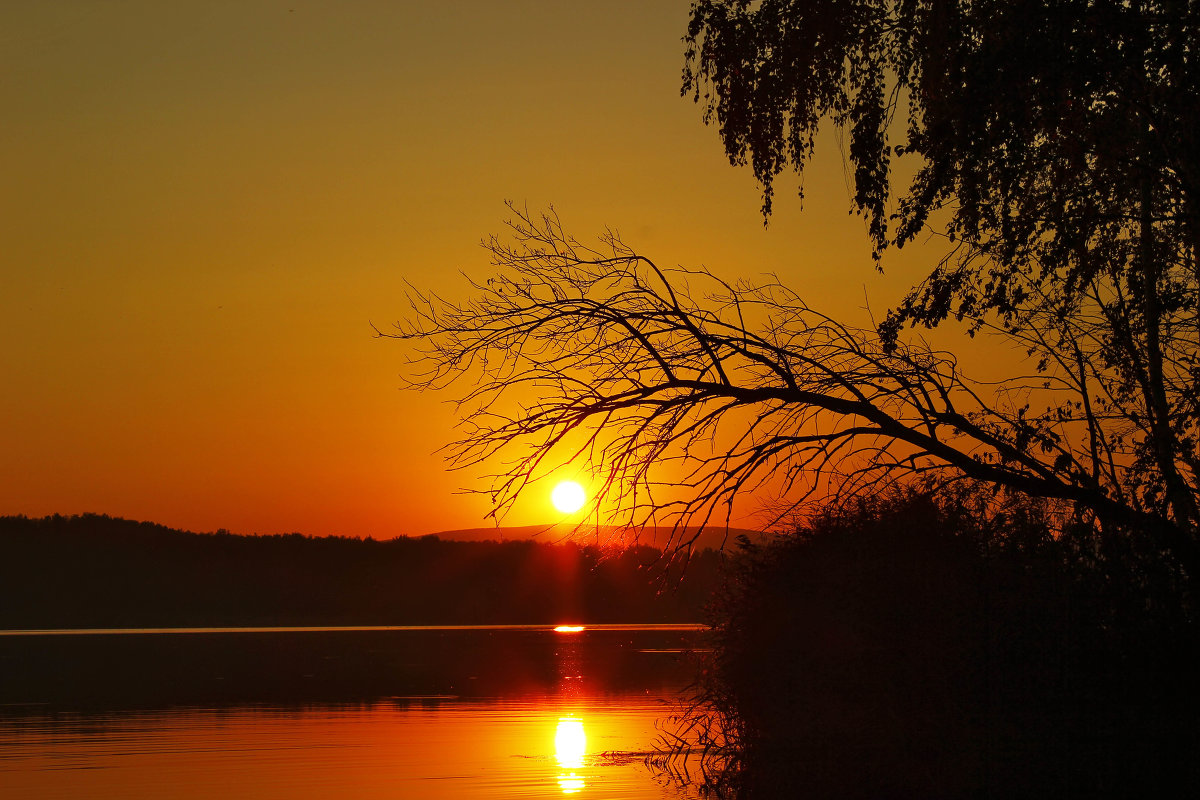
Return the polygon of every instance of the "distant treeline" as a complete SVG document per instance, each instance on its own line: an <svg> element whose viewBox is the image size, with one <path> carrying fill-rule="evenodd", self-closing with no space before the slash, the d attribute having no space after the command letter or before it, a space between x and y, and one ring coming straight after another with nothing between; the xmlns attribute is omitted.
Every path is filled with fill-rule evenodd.
<svg viewBox="0 0 1200 800"><path fill-rule="evenodd" d="M613 551L598 547L528 541L460 542L429 536L388 540L288 535L246 536L224 532L200 534L100 515L42 518L0 517L0 628L334 625L536 624L573 620L588 622L691 622L703 619L703 609L719 579L721 554L705 550L692 558L683 577L668 575L659 550L645 546Z"/></svg>

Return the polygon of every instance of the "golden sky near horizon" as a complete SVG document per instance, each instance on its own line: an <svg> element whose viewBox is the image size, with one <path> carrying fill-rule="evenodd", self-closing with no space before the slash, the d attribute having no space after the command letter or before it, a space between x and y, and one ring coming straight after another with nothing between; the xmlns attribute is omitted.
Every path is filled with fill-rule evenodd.
<svg viewBox="0 0 1200 800"><path fill-rule="evenodd" d="M190 2L120 1L0 4L0 175L0 375L0 514L105 513L195 530L391 536L485 525L486 502L454 493L473 475L447 472L435 450L453 436L450 397L401 391L401 346L371 334L405 314L404 280L455 297L466 296L460 272L486 278L489 262L478 241L501 228L507 198L537 209L553 204L572 233L588 239L608 224L659 264L705 265L728 279L774 272L816 305L852 322L865 323L864 296L880 312L919 276L916 253L891 262L883 278L871 266L862 220L850 215L847 183L835 136L827 136L807 185L803 211L783 180L770 226L763 229L758 188L748 170L729 167L715 129L703 127L699 108L678 94L688 2ZM523 525L557 520L546 490L517 508L505 523Z"/></svg>

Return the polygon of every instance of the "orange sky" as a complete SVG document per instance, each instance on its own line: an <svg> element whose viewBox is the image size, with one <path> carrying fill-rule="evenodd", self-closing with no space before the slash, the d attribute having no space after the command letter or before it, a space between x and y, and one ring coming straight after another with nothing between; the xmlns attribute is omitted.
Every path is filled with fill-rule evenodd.
<svg viewBox="0 0 1200 800"><path fill-rule="evenodd" d="M818 307L863 324L864 290L878 312L919 275L909 252L881 279L870 264L862 220L852 217L838 142L830 135L807 182L804 210L781 183L772 225L764 231L753 176L726 163L719 140L679 89L688 2L211 2L68 2L0 4L0 175L0 377L0 514L105 513L191 529L391 536L484 525L485 502L453 493L473 476L446 472L434 450L453 436L447 398L400 391L401 346L371 336L404 313L403 280L457 297L465 290L459 271L486 278L487 258L477 242L501 227L506 197L539 209L553 202L571 231L582 239L611 224L633 245L662 264L706 265L729 279L774 271ZM537 495L505 521L519 526L557 519L547 497Z"/></svg>

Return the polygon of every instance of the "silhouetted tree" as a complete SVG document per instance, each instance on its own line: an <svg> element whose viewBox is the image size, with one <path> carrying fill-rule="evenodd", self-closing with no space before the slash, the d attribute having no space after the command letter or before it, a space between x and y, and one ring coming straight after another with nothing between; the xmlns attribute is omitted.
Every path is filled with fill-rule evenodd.
<svg viewBox="0 0 1200 800"><path fill-rule="evenodd" d="M855 208L867 218L876 256L927 231L947 237L949 252L880 327L885 342L893 345L905 324L935 326L953 315L977 330L993 328L1027 348L1048 388L1021 417L1028 436L1070 451L1054 455L1076 483L1131 511L1159 518L1156 527L1178 556L1193 549L1197 523L1200 313L1200 13L1194 3L1171 0L1088 0L1004 2L843 0L816 2L700 0L692 6L683 85L717 126L731 162L751 165L764 190L764 214L770 214L774 180L788 168L803 172L812 156L818 128L827 121L848 132ZM907 188L896 185L895 172L915 174Z"/></svg>
<svg viewBox="0 0 1200 800"><path fill-rule="evenodd" d="M1125 421L1091 416L1096 427L1080 426L1070 413L1030 415L1025 382L1016 379L999 392L984 392L962 375L952 355L846 326L810 308L794 293L779 284L728 284L705 270L662 269L609 231L592 247L567 234L554 213L536 216L513 207L512 242L494 237L486 243L497 271L465 305L414 293L411 318L388 335L417 342L411 381L418 388L443 388L458 381L468 385L460 402L464 435L447 449L453 466L498 465L486 489L501 515L527 485L567 462L586 461L601 488L593 502L617 521L635 527L665 520L677 525L677 546L690 542L683 526L727 521L734 497L766 487L783 499L780 518L824 493L844 496L917 476L950 480L963 476L1022 494L1057 499L1114 525L1149 531L1185 565L1197 565L1193 529L1172 519L1165 505L1148 506L1128 486L1147 465L1112 460L1104 470L1095 466L1097 428ZM1069 404L1088 405L1089 397L1064 380L1053 386Z"/></svg>

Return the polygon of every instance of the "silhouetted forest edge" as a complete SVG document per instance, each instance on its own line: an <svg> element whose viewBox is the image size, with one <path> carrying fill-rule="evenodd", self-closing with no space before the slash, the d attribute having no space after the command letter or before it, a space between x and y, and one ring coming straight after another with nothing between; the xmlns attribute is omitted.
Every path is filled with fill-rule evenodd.
<svg viewBox="0 0 1200 800"><path fill-rule="evenodd" d="M308 536L297 534L250 536L226 532L195 533L98 514L36 518L0 516L0 629L330 625L534 624L579 620L585 622L694 622L703 619L703 609L718 582L722 555L708 549L695 554L683 573L679 564L668 565L659 549L643 546L619 548L527 541L449 541L433 535L387 540Z"/></svg>

